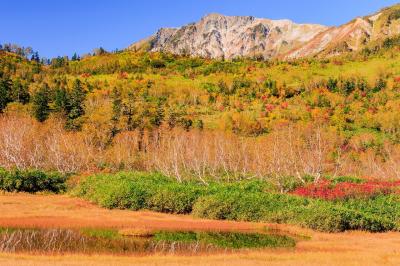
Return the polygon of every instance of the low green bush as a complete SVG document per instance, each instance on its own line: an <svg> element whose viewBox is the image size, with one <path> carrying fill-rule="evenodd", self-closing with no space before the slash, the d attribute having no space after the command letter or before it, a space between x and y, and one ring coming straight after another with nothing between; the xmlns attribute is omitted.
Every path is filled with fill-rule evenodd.
<svg viewBox="0 0 400 266"><path fill-rule="evenodd" d="M228 193L220 192L215 194L199 198L193 208L193 214L199 217L207 218L220 219L251 221L289 222L295 215L296 217L299 206L303 207L309 205L309 200L302 198L286 194L268 193L257 192L251 193Z"/></svg>
<svg viewBox="0 0 400 266"><path fill-rule="evenodd" d="M147 207L147 200L154 192L154 188L166 182L164 177L157 174L145 176L139 173L133 175L126 173L120 173L115 175L101 174L95 175L88 177L83 181L78 186L73 192L73 194L83 197L98 204L102 207L137 210L142 209Z"/></svg>
<svg viewBox="0 0 400 266"><path fill-rule="evenodd" d="M339 232L347 230L364 230L374 232L393 230L396 226L391 220L380 217L380 216L353 210L345 207L337 203L300 198L295 196L283 194L254 193L249 195L243 194L229 194L220 193L203 197L196 202L193 208L193 214L198 217L204 218L229 220L248 221L259 221L296 224L316 230L330 232Z"/></svg>
<svg viewBox="0 0 400 266"><path fill-rule="evenodd" d="M336 184L344 182L354 183L359 184L365 182L365 179L357 178L358 177L346 176L338 176L340 177L331 178L332 184Z"/></svg>
<svg viewBox="0 0 400 266"><path fill-rule="evenodd" d="M151 174L147 173L134 172L128 173L123 172L115 174L101 174L90 176L84 180L76 187L72 193L96 203L103 207L110 208L129 209L133 210L146 209L162 212L184 214L191 213L194 204L200 196L203 196L216 193L219 191L224 191L228 194L242 192L249 193L271 190L271 186L265 182L257 181L246 181L227 184L211 183L208 185L191 181L186 181L179 183L174 180L156 173Z"/></svg>
<svg viewBox="0 0 400 266"><path fill-rule="evenodd" d="M187 214L191 212L195 201L203 194L205 193L205 189L198 186L194 186L190 184L183 185L176 183L174 184L169 184L165 186L156 188L152 193L152 196L148 199L146 203L148 208L155 211L162 212L170 213Z"/></svg>
<svg viewBox="0 0 400 266"><path fill-rule="evenodd" d="M384 218L359 211L346 208L337 204L328 203L321 201L314 203L300 215L295 218L296 222L301 225L316 230L330 232L339 232L347 230L361 230L373 232L380 232L392 230L394 229L394 223Z"/></svg>
<svg viewBox="0 0 400 266"><path fill-rule="evenodd" d="M263 181L237 181L233 183L211 183L207 185L193 181L179 182L159 174L132 172L133 173L102 174L91 176L82 181L75 189L74 193L104 207L136 210L145 209L169 213L190 214L203 218L225 220L250 221L258 221L295 224L321 231L332 232L338 232L348 230L364 230L374 232L379 232L399 229L400 211L399 196L379 196L369 199L354 199L330 201L300 197L290 194L279 193L270 183Z"/></svg>
<svg viewBox="0 0 400 266"><path fill-rule="evenodd" d="M193 207L193 214L198 217L203 218L216 219L221 220L228 219L228 216L233 212L234 208L233 203L234 198L228 195L220 193L220 194L201 197L195 203Z"/></svg>
<svg viewBox="0 0 400 266"><path fill-rule="evenodd" d="M66 192L67 187L66 183L67 177L59 173L53 172L45 172L37 170L10 170L0 169L0 190L11 192L24 192L33 193L45 191L56 193Z"/></svg>
<svg viewBox="0 0 400 266"><path fill-rule="evenodd" d="M392 230L400 230L400 196L396 194L390 195L378 195L372 198L366 199L348 199L340 203L347 208L354 211L358 211L370 216L376 217L380 217L381 221L386 224L388 228L393 227ZM336 203L339 204L340 202Z"/></svg>

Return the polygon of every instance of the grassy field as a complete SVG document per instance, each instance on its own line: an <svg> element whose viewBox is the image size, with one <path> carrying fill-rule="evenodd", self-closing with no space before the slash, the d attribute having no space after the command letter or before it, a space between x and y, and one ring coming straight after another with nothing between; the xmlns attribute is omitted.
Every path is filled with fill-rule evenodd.
<svg viewBox="0 0 400 266"><path fill-rule="evenodd" d="M274 250L237 252L233 254L198 256L161 256L157 255L141 257L69 255L58 256L36 256L20 254L0 254L0 265L183 265L326 265L398 265L400 261L400 256L398 252L400 248L399 233L395 232L376 234L364 232L351 232L328 234L286 225L205 220L182 215L163 214L150 212L136 212L121 210L108 210L97 207L85 201L61 195L2 194L0 198L0 226L29 227L83 227L136 228L140 227L155 228L176 228L228 230L252 230L266 226L284 231L293 234L299 234L309 236L308 240L299 241L295 249L285 250Z"/></svg>

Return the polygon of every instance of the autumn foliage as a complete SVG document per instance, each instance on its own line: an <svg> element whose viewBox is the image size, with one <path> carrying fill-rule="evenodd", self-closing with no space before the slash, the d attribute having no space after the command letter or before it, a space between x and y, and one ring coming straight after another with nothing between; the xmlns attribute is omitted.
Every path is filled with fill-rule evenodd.
<svg viewBox="0 0 400 266"><path fill-rule="evenodd" d="M368 181L360 183L346 182L340 182L336 184L328 180L322 180L318 182L306 185L307 186L300 187L294 190L293 194L305 197L316 198L328 200L334 200L350 198L367 198L378 195L384 195L399 192L400 185L400 181L388 182L390 181Z"/></svg>

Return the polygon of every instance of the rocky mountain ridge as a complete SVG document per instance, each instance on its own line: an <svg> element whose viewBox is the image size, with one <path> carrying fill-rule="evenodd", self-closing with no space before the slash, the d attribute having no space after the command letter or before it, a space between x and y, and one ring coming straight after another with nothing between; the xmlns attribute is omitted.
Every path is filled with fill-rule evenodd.
<svg viewBox="0 0 400 266"><path fill-rule="evenodd" d="M346 24L336 27L331 27L315 24L297 24L289 20L273 20L248 16L226 16L219 14L210 14L204 17L200 21L177 28L162 28L154 35L132 45L127 49L144 49L154 52L159 51L211 58L260 57L265 59L278 58L284 59L314 56L329 56L336 55L341 53L360 50L371 42L400 34L400 5L396 5L369 16L357 18Z"/></svg>

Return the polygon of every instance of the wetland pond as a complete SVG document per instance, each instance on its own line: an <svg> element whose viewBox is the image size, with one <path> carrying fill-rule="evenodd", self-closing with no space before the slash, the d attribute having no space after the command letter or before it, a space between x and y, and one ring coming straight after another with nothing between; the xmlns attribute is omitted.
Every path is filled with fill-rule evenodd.
<svg viewBox="0 0 400 266"><path fill-rule="evenodd" d="M44 254L104 254L129 255L174 254L188 254L219 253L234 252L240 250L262 249L273 248L293 248L296 244L296 237L285 235L278 232L271 232L266 230L255 232L244 232L196 231L171 231L136 229L125 229L121 230L113 229L34 229L12 228L0 228L0 252L15 253Z"/></svg>

